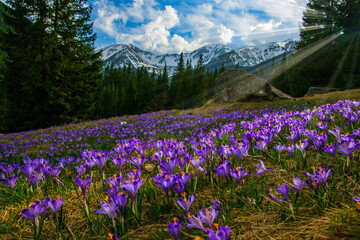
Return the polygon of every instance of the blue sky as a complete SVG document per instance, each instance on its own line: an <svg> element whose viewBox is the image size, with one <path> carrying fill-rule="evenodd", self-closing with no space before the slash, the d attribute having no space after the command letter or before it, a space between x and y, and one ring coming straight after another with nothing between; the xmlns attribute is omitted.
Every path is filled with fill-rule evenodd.
<svg viewBox="0 0 360 240"><path fill-rule="evenodd" d="M94 30L97 34L96 47L99 48L114 44L134 44L142 49L157 53L172 53L189 52L207 44L225 44L234 48L259 44L274 41L282 41L288 39L298 39L302 15L308 0L190 0L186 1L176 0L89 0L93 7L92 16L94 23Z"/></svg>

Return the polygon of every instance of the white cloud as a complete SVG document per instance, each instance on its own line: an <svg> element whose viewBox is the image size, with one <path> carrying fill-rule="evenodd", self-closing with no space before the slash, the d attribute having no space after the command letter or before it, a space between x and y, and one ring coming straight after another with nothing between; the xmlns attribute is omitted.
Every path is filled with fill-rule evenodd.
<svg viewBox="0 0 360 240"><path fill-rule="evenodd" d="M235 39L240 39L247 44L278 40L298 36L298 31L303 11L308 0L206 0L194 6L182 1L181 5L167 6L160 5L158 0L134 0L119 7L115 6L113 2L118 0L97 0L96 7L97 17L94 25L109 36L116 39L116 43L135 44L143 49L163 53L184 52L194 50L206 44L215 43L230 44Z"/></svg>
<svg viewBox="0 0 360 240"><path fill-rule="evenodd" d="M117 26L116 21L119 21L123 23L123 26L127 21L128 17L110 2L106 0L102 0L94 3L94 4L97 8L97 17L95 21L94 22L94 27L99 29L107 34L112 37L115 37L117 33Z"/></svg>
<svg viewBox="0 0 360 240"><path fill-rule="evenodd" d="M116 41L119 43L129 43L138 42L143 48L147 50L151 50L159 52L164 53L169 51L170 42L173 38L175 42L176 41L182 41L179 36L175 36L171 39L170 29L179 23L179 19L175 9L170 6L166 6L164 11L160 13L158 17L154 20L146 24L141 26L137 31L138 33L129 34L125 34L121 33L117 35Z"/></svg>
<svg viewBox="0 0 360 240"><path fill-rule="evenodd" d="M233 35L234 35L234 31L233 31L222 24L218 25L206 19L204 19L201 21L196 22L198 23L194 23L194 29L192 33L193 38L197 40L199 42L204 44L213 43L220 43L225 44L230 43Z"/></svg>
<svg viewBox="0 0 360 240"><path fill-rule="evenodd" d="M276 29L280 26L281 26L281 21L276 23L274 19L271 19L270 21L266 23L262 23L258 24L255 26L251 26L250 29L251 32L270 32Z"/></svg>

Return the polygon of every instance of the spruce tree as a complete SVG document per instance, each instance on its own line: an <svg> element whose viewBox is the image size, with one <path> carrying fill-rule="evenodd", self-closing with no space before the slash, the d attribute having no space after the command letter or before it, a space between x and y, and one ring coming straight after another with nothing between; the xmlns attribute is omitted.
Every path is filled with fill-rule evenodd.
<svg viewBox="0 0 360 240"><path fill-rule="evenodd" d="M340 0L310 0L307 4L306 10L304 12L302 20L303 20L303 25L300 29L300 41L298 44L297 48L300 49L310 45L322 39L340 31L338 25L336 24L337 20L339 4Z"/></svg>
<svg viewBox="0 0 360 240"><path fill-rule="evenodd" d="M9 93L12 88L16 90L9 94L9 101L12 109L14 109L9 117L11 122L10 131L30 129L85 119L92 117L95 110L95 98L98 93L98 84L101 77L102 62L100 58L100 53L95 53L94 47L95 35L92 31L92 25L90 21L91 6L87 5L88 0L63 0L45 1L7 0L8 5L12 8L13 19L8 19L16 32L7 34L5 41L11 63L6 73L7 89ZM24 97L19 99L19 94Z"/></svg>
<svg viewBox="0 0 360 240"><path fill-rule="evenodd" d="M7 126L6 127L7 123L8 103L5 89L4 80L4 76L6 69L8 58L7 52L4 45L4 35L10 31L12 31L12 29L10 25L8 25L5 18L10 16L8 12L8 7L0 1L0 132L4 132L6 130Z"/></svg>

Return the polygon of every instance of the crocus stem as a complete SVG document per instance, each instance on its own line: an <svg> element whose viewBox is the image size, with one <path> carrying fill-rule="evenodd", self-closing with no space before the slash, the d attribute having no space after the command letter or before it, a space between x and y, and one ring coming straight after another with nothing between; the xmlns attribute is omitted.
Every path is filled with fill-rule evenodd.
<svg viewBox="0 0 360 240"><path fill-rule="evenodd" d="M214 173L210 172L211 180L211 184L212 190L214 188L213 181L213 174Z"/></svg>
<svg viewBox="0 0 360 240"><path fill-rule="evenodd" d="M114 227L115 234L118 234L116 226L116 223L114 218L112 218L113 227Z"/></svg>
<svg viewBox="0 0 360 240"><path fill-rule="evenodd" d="M86 214L88 219L89 219L89 211L86 201L85 197L84 199L84 205Z"/></svg>
<svg viewBox="0 0 360 240"><path fill-rule="evenodd" d="M122 234L125 234L125 230L124 221L123 215L121 215L121 219L120 217L122 228Z"/></svg>
<svg viewBox="0 0 360 240"><path fill-rule="evenodd" d="M195 177L194 189L194 193L196 193L196 190L198 178L198 172Z"/></svg>
<svg viewBox="0 0 360 240"><path fill-rule="evenodd" d="M37 225L35 220L34 222L34 240L37 240L37 226L35 225Z"/></svg>
<svg viewBox="0 0 360 240"><path fill-rule="evenodd" d="M293 208L291 203L289 201L289 207L291 212L294 219L295 220L296 220Z"/></svg>

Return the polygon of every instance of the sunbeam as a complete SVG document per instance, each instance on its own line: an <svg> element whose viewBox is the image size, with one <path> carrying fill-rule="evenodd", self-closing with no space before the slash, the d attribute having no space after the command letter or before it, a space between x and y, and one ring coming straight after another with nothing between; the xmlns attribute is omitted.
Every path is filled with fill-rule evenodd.
<svg viewBox="0 0 360 240"><path fill-rule="evenodd" d="M282 63L277 66L270 74L271 75L264 78L268 79L272 77L275 77L281 74L288 69L303 61L308 57L312 55L327 45L335 40L342 35L341 33L337 33L327 37L301 50L295 55L285 63ZM275 73L273 72L276 72L276 76L270 76L274 74Z"/></svg>
<svg viewBox="0 0 360 240"><path fill-rule="evenodd" d="M338 66L335 71L329 82L328 87L333 87L338 77L339 73L342 69L347 56L348 56L350 50L354 40L355 36L353 36L351 41L349 45L343 55L338 65Z"/></svg>

